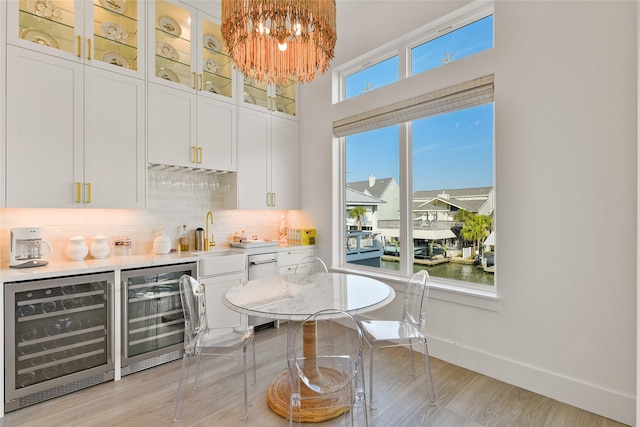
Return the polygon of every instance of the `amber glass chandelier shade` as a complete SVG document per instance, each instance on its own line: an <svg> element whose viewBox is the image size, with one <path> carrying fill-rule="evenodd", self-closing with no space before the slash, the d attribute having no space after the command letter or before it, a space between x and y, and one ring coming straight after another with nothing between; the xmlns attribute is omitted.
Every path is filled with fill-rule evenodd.
<svg viewBox="0 0 640 427"><path fill-rule="evenodd" d="M222 35L235 67L246 76L258 81L267 81L271 83L283 83L288 79L296 80L301 83L312 81L318 73L322 74L328 69L330 61L333 57L336 40L336 9L335 0L222 0Z"/></svg>

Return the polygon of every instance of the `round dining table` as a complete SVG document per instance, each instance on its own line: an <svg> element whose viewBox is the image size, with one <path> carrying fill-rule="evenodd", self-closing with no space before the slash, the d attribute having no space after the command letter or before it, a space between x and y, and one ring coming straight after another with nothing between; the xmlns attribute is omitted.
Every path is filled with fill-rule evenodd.
<svg viewBox="0 0 640 427"><path fill-rule="evenodd" d="M391 302L395 296L394 290L386 284L376 279L358 275L343 273L289 274L251 280L245 283L236 285L227 291L223 300L224 305L234 311L251 316L288 321L288 340L290 340L293 328L291 323L303 321L309 316L322 310L333 309L347 312L353 315L377 309ZM284 418L288 418L289 393L290 395L288 372L284 372L272 381L267 391L267 403L273 411ZM301 416L303 422L319 422L336 417L336 413L331 411L324 413L316 411L310 416L304 417L304 407ZM314 342L316 337L308 337Z"/></svg>

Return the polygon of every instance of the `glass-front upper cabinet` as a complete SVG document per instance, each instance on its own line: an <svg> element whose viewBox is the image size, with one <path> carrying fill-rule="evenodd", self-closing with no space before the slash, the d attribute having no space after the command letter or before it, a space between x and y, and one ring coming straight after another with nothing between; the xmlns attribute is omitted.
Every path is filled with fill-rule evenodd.
<svg viewBox="0 0 640 427"><path fill-rule="evenodd" d="M213 18L182 3L166 0L159 0L152 6L154 25L149 37L149 53L153 52L152 65L149 69L149 80L175 87L217 97L233 98L233 74L232 63L222 43L220 24Z"/></svg>
<svg viewBox="0 0 640 427"><path fill-rule="evenodd" d="M297 112L296 108L297 90L297 85L295 80L289 79L283 84L267 84L267 82L259 82L249 77L245 77L243 83L243 105L249 107L261 109L266 109L273 112L287 116L296 116Z"/></svg>
<svg viewBox="0 0 640 427"><path fill-rule="evenodd" d="M144 45L142 37L144 25L144 3L133 0L18 0L8 2L8 42L29 49L111 70L116 66L127 73L139 74L144 69L141 59L140 47Z"/></svg>

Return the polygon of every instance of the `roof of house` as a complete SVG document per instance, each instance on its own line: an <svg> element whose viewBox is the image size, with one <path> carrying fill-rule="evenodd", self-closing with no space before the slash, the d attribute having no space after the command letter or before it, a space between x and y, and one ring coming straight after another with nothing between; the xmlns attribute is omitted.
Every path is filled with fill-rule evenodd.
<svg viewBox="0 0 640 427"><path fill-rule="evenodd" d="M386 201L361 192L359 192L351 188L347 188L345 196L347 206L357 205L362 206L381 205L386 203Z"/></svg>
<svg viewBox="0 0 640 427"><path fill-rule="evenodd" d="M379 199L384 193L393 180L393 178L375 178L375 182L373 186L369 187L369 180L363 181L359 181L347 183L347 187L359 192L371 195Z"/></svg>
<svg viewBox="0 0 640 427"><path fill-rule="evenodd" d="M415 191L413 195L414 199L429 199L444 195L445 194L452 198L466 198L475 196L482 197L488 197L494 187L474 187L472 188L449 189L435 190L425 190Z"/></svg>

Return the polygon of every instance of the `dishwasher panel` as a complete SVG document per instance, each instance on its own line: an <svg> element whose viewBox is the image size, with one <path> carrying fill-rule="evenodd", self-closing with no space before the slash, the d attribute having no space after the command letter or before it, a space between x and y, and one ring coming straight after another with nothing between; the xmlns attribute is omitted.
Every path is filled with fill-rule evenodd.
<svg viewBox="0 0 640 427"><path fill-rule="evenodd" d="M277 261L277 255L274 251L273 253L257 254L248 256L248 276L249 280L257 279L274 276L278 274ZM272 326L279 327L278 322L271 319L253 316L249 316L248 321L250 326L254 326L255 329L260 329Z"/></svg>

